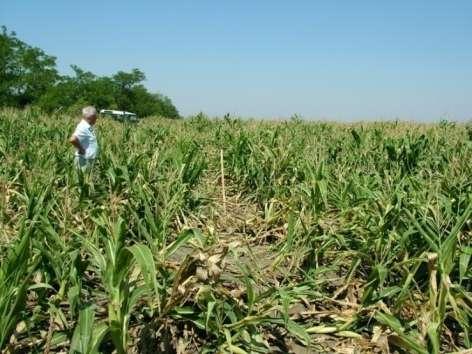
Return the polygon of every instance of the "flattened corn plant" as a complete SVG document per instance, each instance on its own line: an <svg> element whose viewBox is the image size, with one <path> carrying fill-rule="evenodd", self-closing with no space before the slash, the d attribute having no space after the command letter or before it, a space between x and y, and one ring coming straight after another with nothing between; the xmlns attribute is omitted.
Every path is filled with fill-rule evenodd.
<svg viewBox="0 0 472 354"><path fill-rule="evenodd" d="M102 153L91 174L78 174L72 167L72 152L66 141L77 119L64 115L46 116L33 110L0 112L0 349L7 352L129 353L175 353L192 352L249 353L294 352L295 345L314 351L341 351L348 348L366 351L395 349L415 353L437 353L472 349L471 319L472 311L472 136L467 125L447 123L425 125L395 122L346 124L305 122L297 119L287 122L259 122L234 119L209 120L202 114L184 121L167 121L155 117L132 125L100 119L97 129ZM230 202L237 197L253 209L255 215L237 215L237 208ZM230 225L236 217L244 219L241 230ZM263 253L248 262L249 255L260 249Z"/></svg>

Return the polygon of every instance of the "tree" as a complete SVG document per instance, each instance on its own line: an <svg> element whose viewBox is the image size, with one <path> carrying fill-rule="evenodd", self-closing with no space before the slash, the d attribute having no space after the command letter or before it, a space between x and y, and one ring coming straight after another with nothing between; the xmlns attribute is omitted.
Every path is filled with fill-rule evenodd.
<svg viewBox="0 0 472 354"><path fill-rule="evenodd" d="M112 78L122 90L130 90L136 85L140 83L146 79L145 75L143 72L136 68L135 68L130 72L129 73L122 71L120 71L112 77Z"/></svg>
<svg viewBox="0 0 472 354"><path fill-rule="evenodd" d="M41 49L32 47L23 42L17 38L15 32L9 32L3 25L0 35L0 105L4 106L23 107L33 103L37 100L51 87L55 84L59 77L56 67L55 58L44 53Z"/></svg>
<svg viewBox="0 0 472 354"><path fill-rule="evenodd" d="M161 94L157 93L153 95L154 99L157 103L159 107L157 114L160 115L164 117L175 119L179 119L180 117L179 113L177 109L172 102L170 98Z"/></svg>
<svg viewBox="0 0 472 354"><path fill-rule="evenodd" d="M56 69L55 58L44 53L41 49L32 47L18 39L13 31L9 33L3 26L0 35L0 106L24 107L31 104L37 105L48 113L61 109L68 109L87 104L96 106L98 108L117 109L135 112L141 117L156 115L172 118L179 118L178 112L168 97L151 94L142 84L146 77L144 73L138 69L134 69L129 72L119 71L111 77L103 76L98 76L75 65L70 66L75 73L71 76L60 76Z"/></svg>
<svg viewBox="0 0 472 354"><path fill-rule="evenodd" d="M112 79L116 85L117 89L116 96L116 102L119 109L124 110L131 110L136 111L136 100L145 90L147 93L146 89L137 88L140 83L145 80L145 74L138 69L134 69L130 72L120 71L116 74L112 76ZM136 113L140 115L137 111Z"/></svg>
<svg viewBox="0 0 472 354"><path fill-rule="evenodd" d="M71 77L67 76L62 77L57 84L49 89L38 101L38 105L45 111L50 112L63 108L74 107L80 104L87 104L96 106L98 108L117 108L115 97L117 92L116 84L109 77L98 77L91 73L83 70L76 66L72 66L75 76Z"/></svg>

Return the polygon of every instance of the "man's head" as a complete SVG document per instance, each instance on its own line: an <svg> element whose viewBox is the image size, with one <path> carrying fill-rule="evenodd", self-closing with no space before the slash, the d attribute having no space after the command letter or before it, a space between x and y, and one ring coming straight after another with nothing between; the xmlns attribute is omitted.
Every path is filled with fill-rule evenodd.
<svg viewBox="0 0 472 354"><path fill-rule="evenodd" d="M97 117L97 110L92 106L88 106L82 109L82 113L83 119L87 121L89 124L93 125L96 123Z"/></svg>

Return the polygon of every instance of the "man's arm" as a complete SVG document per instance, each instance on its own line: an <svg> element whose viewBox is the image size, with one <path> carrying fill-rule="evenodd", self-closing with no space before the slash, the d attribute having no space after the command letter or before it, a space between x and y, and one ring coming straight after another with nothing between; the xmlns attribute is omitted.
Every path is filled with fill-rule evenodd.
<svg viewBox="0 0 472 354"><path fill-rule="evenodd" d="M78 151L80 155L84 155L85 153L85 151L81 145L79 139L74 135L73 134L69 140L69 141Z"/></svg>

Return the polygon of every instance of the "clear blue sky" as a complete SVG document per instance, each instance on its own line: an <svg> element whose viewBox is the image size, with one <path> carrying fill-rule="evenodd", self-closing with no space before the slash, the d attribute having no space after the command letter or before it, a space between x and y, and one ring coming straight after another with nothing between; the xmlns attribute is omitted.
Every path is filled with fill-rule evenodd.
<svg viewBox="0 0 472 354"><path fill-rule="evenodd" d="M257 117L287 117L294 113L310 118L349 120L362 119L402 119L437 120L442 117L453 120L472 119L472 0L322 1L233 0L165 1L138 0L126 1L2 0L0 4L0 23L15 31L21 39L57 57L60 71L67 74L72 63L103 76L137 67L147 74L147 88L169 95L183 115L204 111L211 115L230 114Z"/></svg>

